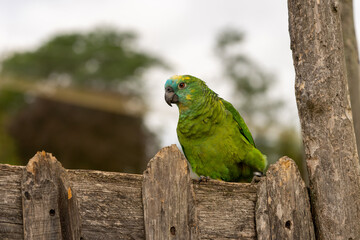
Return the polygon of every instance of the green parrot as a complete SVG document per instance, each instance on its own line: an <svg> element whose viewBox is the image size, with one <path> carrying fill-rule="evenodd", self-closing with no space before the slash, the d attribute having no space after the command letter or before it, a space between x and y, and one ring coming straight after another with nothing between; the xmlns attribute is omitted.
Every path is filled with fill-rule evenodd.
<svg viewBox="0 0 360 240"><path fill-rule="evenodd" d="M165 84L165 100L171 107L173 103L177 104L179 111L179 118L177 128L178 139L181 145L186 158L189 162L193 171L199 176L209 177L213 179L220 179L226 181L251 181L253 175L262 174L267 166L266 156L261 153L256 147L251 134L243 119L234 107L228 102L221 98L214 92L201 80L193 76L187 75L178 76L176 75L167 80Z"/></svg>

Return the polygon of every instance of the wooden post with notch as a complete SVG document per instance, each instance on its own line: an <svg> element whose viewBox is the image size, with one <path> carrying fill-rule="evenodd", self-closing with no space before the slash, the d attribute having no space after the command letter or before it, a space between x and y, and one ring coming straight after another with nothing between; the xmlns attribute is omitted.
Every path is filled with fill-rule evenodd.
<svg viewBox="0 0 360 240"><path fill-rule="evenodd" d="M78 211L75 193L71 187L68 180L66 171L56 159L50 154L43 151L36 154L29 162L23 172L21 185L23 216L24 240L68 239L81 239L81 232L80 227L81 225L79 211Z"/></svg>

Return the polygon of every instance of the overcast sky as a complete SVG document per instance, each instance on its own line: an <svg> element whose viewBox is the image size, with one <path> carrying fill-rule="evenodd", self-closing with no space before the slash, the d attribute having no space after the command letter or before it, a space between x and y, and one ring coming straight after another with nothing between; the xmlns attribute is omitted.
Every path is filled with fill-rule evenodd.
<svg viewBox="0 0 360 240"><path fill-rule="evenodd" d="M162 146L177 142L175 130L178 116L176 107L171 108L167 106L163 99L163 84L168 77L175 74L190 74L205 80L212 89L231 102L230 96L226 90L221 84L220 69L213 51L214 47L216 34L225 27L230 26L243 31L246 35L243 51L263 69L275 75L277 82L274 86L273 91L274 96L278 96L287 102L287 111L286 121L293 121L298 127L297 113L294 94L294 73L288 33L287 0L277 0L273 1L265 0L252 1L230 0L225 1L221 0L155 0L151 1L141 0L110 1L78 0L74 1L24 0L0 0L0 56L4 56L8 52L15 50L30 49L39 45L50 37L60 32L66 32L82 30L89 30L97 26L107 24L126 30L133 30L139 34L139 44L142 48L167 60L174 70L173 72L153 71L145 78L149 88L149 100L151 112L147 118L147 122L152 129L159 129L164 126L167 130L162 133ZM355 5L355 17L358 28L357 14L360 10L359 6Z"/></svg>

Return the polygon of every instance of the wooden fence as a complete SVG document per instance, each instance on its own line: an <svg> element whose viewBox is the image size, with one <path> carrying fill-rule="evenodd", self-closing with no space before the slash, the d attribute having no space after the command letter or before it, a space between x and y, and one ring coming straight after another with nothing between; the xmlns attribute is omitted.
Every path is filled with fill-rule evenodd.
<svg viewBox="0 0 360 240"><path fill-rule="evenodd" d="M143 175L84 170L65 170L57 160L49 153L39 152L30 160L26 167L20 166L0 165L0 239L152 239L156 240L165 239L315 239L308 192L295 164L290 158L283 157L267 171L267 175L258 183L232 183L214 180L200 183L190 178L187 162L176 146L162 148L150 162Z"/></svg>

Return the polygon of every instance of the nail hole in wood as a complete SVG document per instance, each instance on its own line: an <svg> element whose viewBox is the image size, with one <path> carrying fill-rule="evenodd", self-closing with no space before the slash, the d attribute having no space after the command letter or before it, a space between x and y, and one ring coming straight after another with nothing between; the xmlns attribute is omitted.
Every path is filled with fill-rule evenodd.
<svg viewBox="0 0 360 240"><path fill-rule="evenodd" d="M54 209L50 209L49 214L51 215L49 216L54 216L55 214L55 210Z"/></svg>
<svg viewBox="0 0 360 240"><path fill-rule="evenodd" d="M291 229L291 222L289 219L287 222L286 220L285 226L287 229Z"/></svg>
<svg viewBox="0 0 360 240"><path fill-rule="evenodd" d="M26 191L24 194L26 199L29 200L30 200L30 196L29 192Z"/></svg>
<svg viewBox="0 0 360 240"><path fill-rule="evenodd" d="M170 229L170 233L173 235L177 234L176 233L176 230L174 226L173 225Z"/></svg>

